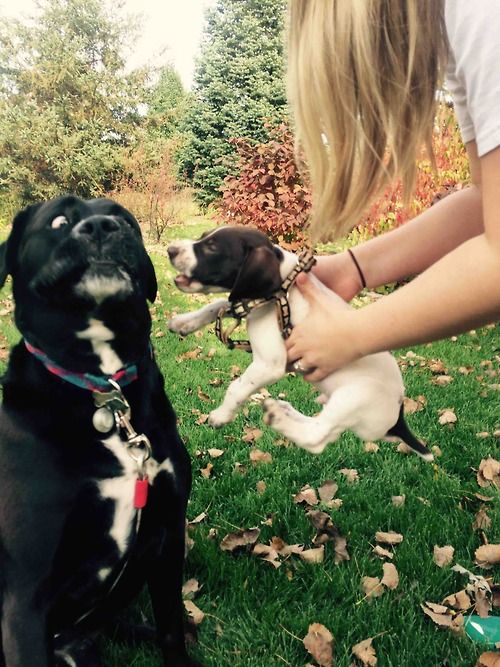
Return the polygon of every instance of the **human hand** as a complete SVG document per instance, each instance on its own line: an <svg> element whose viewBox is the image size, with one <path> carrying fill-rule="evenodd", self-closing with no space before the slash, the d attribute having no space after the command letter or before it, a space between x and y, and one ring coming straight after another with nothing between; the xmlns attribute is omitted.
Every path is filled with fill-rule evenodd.
<svg viewBox="0 0 500 667"><path fill-rule="evenodd" d="M321 380L337 369L362 356L361 345L357 343L358 337L356 330L356 311L349 309L342 301L332 298L327 292L322 290L305 274L301 274L297 277L296 284L309 304L309 311L305 320L295 326L290 336L286 341L287 354L289 364L300 360L303 367L310 370L304 374L305 379L311 382L316 382Z"/></svg>

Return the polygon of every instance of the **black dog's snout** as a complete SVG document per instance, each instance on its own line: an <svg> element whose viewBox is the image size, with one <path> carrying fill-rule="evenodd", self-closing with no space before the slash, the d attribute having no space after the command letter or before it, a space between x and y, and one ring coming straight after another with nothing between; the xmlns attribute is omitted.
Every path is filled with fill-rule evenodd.
<svg viewBox="0 0 500 667"><path fill-rule="evenodd" d="M115 218L108 216L92 216L83 220L76 225L73 231L73 235L78 238L90 241L102 241L111 235L117 233L120 229L120 224Z"/></svg>

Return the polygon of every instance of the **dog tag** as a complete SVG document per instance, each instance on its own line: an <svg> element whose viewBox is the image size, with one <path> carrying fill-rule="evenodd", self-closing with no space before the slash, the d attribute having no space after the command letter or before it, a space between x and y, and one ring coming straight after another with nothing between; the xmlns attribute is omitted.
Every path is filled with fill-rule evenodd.
<svg viewBox="0 0 500 667"><path fill-rule="evenodd" d="M95 429L99 432L104 433L108 433L112 429L115 424L115 419L113 414L108 408L102 407L96 410L92 418L93 425Z"/></svg>
<svg viewBox="0 0 500 667"><path fill-rule="evenodd" d="M144 508L147 502L149 484L147 476L143 479L137 479L135 485L134 502L134 506L136 509L140 509Z"/></svg>

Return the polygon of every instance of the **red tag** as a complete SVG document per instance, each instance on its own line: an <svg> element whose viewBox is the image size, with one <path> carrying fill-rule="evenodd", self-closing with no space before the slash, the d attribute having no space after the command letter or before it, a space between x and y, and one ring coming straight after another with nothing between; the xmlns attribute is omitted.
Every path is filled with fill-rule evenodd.
<svg viewBox="0 0 500 667"><path fill-rule="evenodd" d="M144 508L147 502L148 493L148 489L149 485L147 475L143 480L137 479L135 484L134 505L135 509L140 509Z"/></svg>

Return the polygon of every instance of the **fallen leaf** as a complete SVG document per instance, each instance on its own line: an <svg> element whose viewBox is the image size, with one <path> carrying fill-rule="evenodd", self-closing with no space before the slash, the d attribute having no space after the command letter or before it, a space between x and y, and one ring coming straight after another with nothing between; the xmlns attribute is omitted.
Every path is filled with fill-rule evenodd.
<svg viewBox="0 0 500 667"><path fill-rule="evenodd" d="M309 653L320 667L331 667L333 664L333 634L323 625L318 623L314 623L309 626L308 633L303 640L304 646Z"/></svg>
<svg viewBox="0 0 500 667"><path fill-rule="evenodd" d="M257 448L253 448L250 452L249 456L252 463L255 465L259 463L268 464L272 463L272 455Z"/></svg>
<svg viewBox="0 0 500 667"><path fill-rule="evenodd" d="M200 414L198 418L195 423L198 425L200 425L204 424L208 421L209 417L209 414Z"/></svg>
<svg viewBox="0 0 500 667"><path fill-rule="evenodd" d="M475 516L474 521L472 525L473 530L488 530L491 525L491 518L488 516L486 507L482 506L478 511Z"/></svg>
<svg viewBox="0 0 500 667"><path fill-rule="evenodd" d="M439 375L430 380L433 385L444 387L442 386L447 386L453 381L453 377L448 375Z"/></svg>
<svg viewBox="0 0 500 667"><path fill-rule="evenodd" d="M352 652L355 657L362 662L363 665L370 667L375 667L377 664L377 658L374 649L372 645L373 638L369 638L361 642L360 642L352 647Z"/></svg>
<svg viewBox="0 0 500 667"><path fill-rule="evenodd" d="M399 583L399 576L396 568L393 563L383 563L383 572L384 572L381 584L390 589L394 590L398 587Z"/></svg>
<svg viewBox="0 0 500 667"><path fill-rule="evenodd" d="M332 480L326 480L318 489L318 493L321 501L326 503L331 501L337 493L338 489L338 484Z"/></svg>
<svg viewBox="0 0 500 667"><path fill-rule="evenodd" d="M305 550L299 553L299 557L304 561L310 564L316 564L324 562L324 545L320 545L319 547Z"/></svg>
<svg viewBox="0 0 500 667"><path fill-rule="evenodd" d="M199 399L204 402L210 402L211 400L209 396L204 392L202 390L200 386L198 386L197 389L197 394Z"/></svg>
<svg viewBox="0 0 500 667"><path fill-rule="evenodd" d="M455 423L457 422L457 418L455 412L451 409L439 410L439 424L443 425Z"/></svg>
<svg viewBox="0 0 500 667"><path fill-rule="evenodd" d="M393 554L393 553L385 549L378 545L376 545L373 549L372 551L377 557L382 558L387 558L392 559L394 555Z"/></svg>
<svg viewBox="0 0 500 667"><path fill-rule="evenodd" d="M261 495L264 493L265 493L267 486L265 482L263 481L258 481L256 485L256 489L258 494Z"/></svg>
<svg viewBox="0 0 500 667"><path fill-rule="evenodd" d="M224 450L219 449L215 448L211 448L207 450L208 454L213 458L218 458L224 454Z"/></svg>
<svg viewBox="0 0 500 667"><path fill-rule="evenodd" d="M359 475L357 470L353 469L350 469L344 468L339 470L340 473L344 475L348 483L354 483L358 481L359 481Z"/></svg>
<svg viewBox="0 0 500 667"><path fill-rule="evenodd" d="M454 546L448 545L441 547L435 545L433 551L435 564L439 567L442 568L448 565L452 562L454 554Z"/></svg>
<svg viewBox="0 0 500 667"><path fill-rule="evenodd" d="M306 484L293 498L294 503L298 504L303 503L312 506L318 504L318 498L316 492L313 488Z"/></svg>
<svg viewBox="0 0 500 667"><path fill-rule="evenodd" d="M500 564L500 544L486 544L475 550L475 561L478 566L486 569L490 569L494 566Z"/></svg>
<svg viewBox="0 0 500 667"><path fill-rule="evenodd" d="M442 360L437 360L433 359L427 365L427 366L432 373L437 374L446 373L446 368Z"/></svg>
<svg viewBox="0 0 500 667"><path fill-rule="evenodd" d="M476 663L475 667L500 667L500 653L497 651L489 651L480 655Z"/></svg>
<svg viewBox="0 0 500 667"><path fill-rule="evenodd" d="M456 593L449 595L443 600L443 604L453 608L457 610L464 611L468 610L472 605L471 600L465 589L464 589Z"/></svg>
<svg viewBox="0 0 500 667"><path fill-rule="evenodd" d="M276 568L280 567L281 563L278 551L271 546L258 543L260 544L255 545L252 551L253 555L259 557L260 559L268 562Z"/></svg>
<svg viewBox="0 0 500 667"><path fill-rule="evenodd" d="M419 411L423 410L426 404L425 398L424 401L416 400L405 396L403 403L404 407L404 414L412 414Z"/></svg>
<svg viewBox="0 0 500 667"><path fill-rule="evenodd" d="M226 551L233 552L236 550L255 544L260 534L260 529L256 528L238 531L227 534L222 540L220 544L221 550Z"/></svg>
<svg viewBox="0 0 500 667"><path fill-rule="evenodd" d="M439 446L435 445L434 444L431 449L435 457L438 458L442 456L442 451Z"/></svg>
<svg viewBox="0 0 500 667"><path fill-rule="evenodd" d="M245 426L244 429L244 434L241 441L248 442L253 442L259 439L263 435L263 431L257 428Z"/></svg>
<svg viewBox="0 0 500 667"><path fill-rule="evenodd" d="M335 564L350 560L350 556L347 550L347 539L339 534L335 539L334 546L334 550L335 554L334 558Z"/></svg>
<svg viewBox="0 0 500 667"><path fill-rule="evenodd" d="M464 620L462 614L457 614L448 608L441 605L437 605L426 601L425 605L421 605L422 611L432 619L434 623L443 628L448 628L455 632L461 632L463 627Z"/></svg>
<svg viewBox="0 0 500 667"><path fill-rule="evenodd" d="M184 606L188 615L196 626L200 624L203 620L205 616L204 612L197 607L192 600L184 600Z"/></svg>
<svg viewBox="0 0 500 667"><path fill-rule="evenodd" d="M202 512L193 519L188 522L188 525L191 526L198 524L205 520L207 518L207 514L206 512Z"/></svg>
<svg viewBox="0 0 500 667"><path fill-rule="evenodd" d="M365 593L365 597L370 598L380 597L384 592L384 588L380 579L376 577L372 577L364 576L361 581L361 585L364 593Z"/></svg>
<svg viewBox="0 0 500 667"><path fill-rule="evenodd" d="M199 592L200 588L199 582L193 578L184 583L182 588L182 592L183 598L187 599L191 599Z"/></svg>
<svg viewBox="0 0 500 667"><path fill-rule="evenodd" d="M406 497L405 495L402 495L398 496L392 496L392 503L394 507L402 507L405 503Z"/></svg>
<svg viewBox="0 0 500 667"><path fill-rule="evenodd" d="M211 475L213 468L213 464L209 462L205 468L200 469L201 475L206 479L208 479Z"/></svg>
<svg viewBox="0 0 500 667"><path fill-rule="evenodd" d="M376 542L393 545L401 543L404 540L403 535L392 531L386 532L380 531L376 531L375 538Z"/></svg>
<svg viewBox="0 0 500 667"><path fill-rule="evenodd" d="M490 457L481 461L477 474L477 483L483 488L492 485L500 490L500 462L492 457Z"/></svg>

